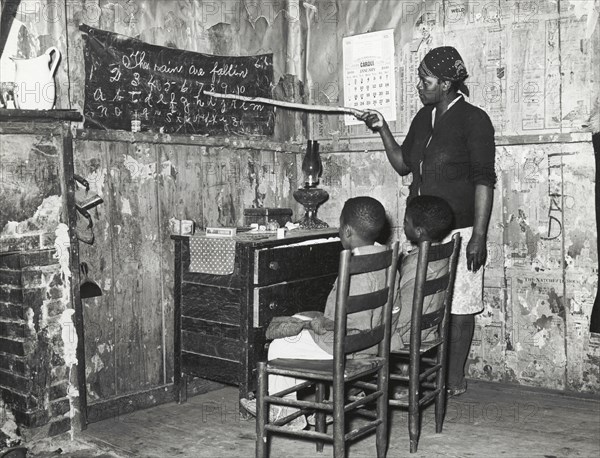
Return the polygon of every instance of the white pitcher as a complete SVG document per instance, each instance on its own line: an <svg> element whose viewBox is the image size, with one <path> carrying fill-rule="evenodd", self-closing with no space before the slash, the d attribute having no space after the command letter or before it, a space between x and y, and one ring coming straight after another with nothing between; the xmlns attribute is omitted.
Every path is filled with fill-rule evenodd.
<svg viewBox="0 0 600 458"><path fill-rule="evenodd" d="M16 67L14 93L16 107L20 109L49 110L54 107L56 91L55 86L54 77L61 55L59 49L55 47L50 47L45 53L35 58L27 59L11 58L15 63Z"/></svg>

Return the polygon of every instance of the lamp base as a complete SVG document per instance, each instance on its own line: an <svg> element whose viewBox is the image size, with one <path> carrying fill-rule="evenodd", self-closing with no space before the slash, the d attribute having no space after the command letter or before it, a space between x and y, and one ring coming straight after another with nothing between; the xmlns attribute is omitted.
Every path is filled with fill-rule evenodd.
<svg viewBox="0 0 600 458"><path fill-rule="evenodd" d="M312 215L307 211L304 217L297 222L301 228L306 229L322 229L330 227L327 223L319 219Z"/></svg>
<svg viewBox="0 0 600 458"><path fill-rule="evenodd" d="M329 194L325 190L317 188L302 188L295 191L293 194L294 199L306 208L304 217L297 221L301 228L306 229L320 229L329 227L328 224L316 217L318 207L329 198Z"/></svg>

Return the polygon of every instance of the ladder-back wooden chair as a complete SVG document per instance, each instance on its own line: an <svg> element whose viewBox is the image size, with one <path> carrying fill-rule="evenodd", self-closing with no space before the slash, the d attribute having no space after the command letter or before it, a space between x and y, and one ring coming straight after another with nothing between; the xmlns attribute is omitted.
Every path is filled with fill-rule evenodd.
<svg viewBox="0 0 600 458"><path fill-rule="evenodd" d="M410 338L410 346L406 349L390 352L390 384L392 388L396 382L408 385L408 399L389 399L389 406L408 409L408 422L411 454L417 451L420 433L421 413L422 408L431 402L435 401L435 411L436 433L441 433L445 413L446 391L446 374L447 364L446 357L449 333L450 310L461 240L460 234L456 233L450 242L434 246L429 242L419 243L418 263L412 307ZM448 272L438 278L427 280L428 263L448 259ZM444 295L442 307L430 313L422 314L424 299L428 296L439 293ZM422 342L422 331L434 328L438 331L435 339L429 342ZM395 370L395 363L408 360L408 373Z"/></svg>
<svg viewBox="0 0 600 458"><path fill-rule="evenodd" d="M385 457L387 449L389 354L391 331L391 321L398 252L398 242L394 242L392 247L373 254L352 255L350 250L341 251L340 259L336 301L333 360L278 359L258 363L257 424L256 457L267 457L269 452L268 434L277 433L315 440L317 451L321 452L325 442L333 443L334 457L340 458L346 455L346 442L356 439L376 429L377 457ZM386 286L379 290L362 294L349 295L353 275L386 270ZM347 314L376 309L382 307L381 322L371 330L355 333L346 333ZM291 388L268 396L268 374L277 374L306 380ZM348 397L347 387L360 378L377 376L376 390L361 398ZM316 431L293 431L282 426L302 415L307 415L315 412L316 422ZM283 418L273 421L269 419L270 404L295 407L299 410ZM311 386L315 387L315 401L283 398L288 394ZM348 414L354 411L370 418L358 420L361 424L348 431ZM370 348L378 345L377 355L348 359L348 354ZM333 435L326 432L326 414L333 414ZM333 403L325 401L326 384L333 384ZM376 403L375 411L361 411L363 407Z"/></svg>

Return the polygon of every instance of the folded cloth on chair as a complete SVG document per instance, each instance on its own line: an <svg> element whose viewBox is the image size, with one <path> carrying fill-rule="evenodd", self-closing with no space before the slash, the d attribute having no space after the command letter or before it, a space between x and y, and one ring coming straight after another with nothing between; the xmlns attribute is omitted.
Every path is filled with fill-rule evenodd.
<svg viewBox="0 0 600 458"><path fill-rule="evenodd" d="M324 316L323 312L315 311L304 311L291 316L274 317L267 328L266 337L270 340L278 338L284 338L298 335L304 329L311 329L317 334L324 334L333 330L333 322Z"/></svg>
<svg viewBox="0 0 600 458"><path fill-rule="evenodd" d="M271 340L275 339L296 336L311 322L292 316L275 316L270 322L265 335L267 339Z"/></svg>
<svg viewBox="0 0 600 458"><path fill-rule="evenodd" d="M235 250L236 244L235 240L223 238L209 238L201 236L190 236L190 272L218 275L228 275L233 273L235 260Z"/></svg>

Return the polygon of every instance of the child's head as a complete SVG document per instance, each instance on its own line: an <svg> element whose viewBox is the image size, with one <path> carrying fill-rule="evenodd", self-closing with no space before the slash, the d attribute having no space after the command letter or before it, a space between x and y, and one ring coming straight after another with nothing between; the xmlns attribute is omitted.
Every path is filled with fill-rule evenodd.
<svg viewBox="0 0 600 458"><path fill-rule="evenodd" d="M409 201L406 209L404 221L404 228L406 236L409 240L416 243L427 240L436 242L441 240L450 232L453 220L453 213L451 208L445 200L439 197L433 196L416 196Z"/></svg>
<svg viewBox="0 0 600 458"><path fill-rule="evenodd" d="M348 199L345 203L340 216L340 238L344 249L352 249L361 246L373 244L379 236L386 222L385 210L383 206L380 202L373 198L365 196Z"/></svg>

